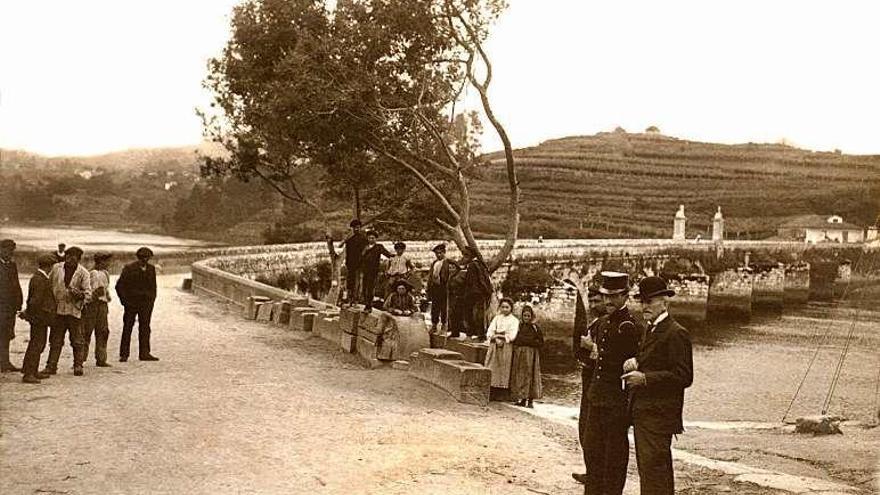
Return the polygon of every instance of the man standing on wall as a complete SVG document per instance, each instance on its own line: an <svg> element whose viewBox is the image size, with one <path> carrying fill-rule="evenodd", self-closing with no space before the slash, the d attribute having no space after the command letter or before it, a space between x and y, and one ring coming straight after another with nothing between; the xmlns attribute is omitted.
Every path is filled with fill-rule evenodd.
<svg viewBox="0 0 880 495"><path fill-rule="evenodd" d="M148 262L153 257L153 253L148 247L140 247L136 253L137 261L127 264L123 269L116 286L116 292L124 308L122 334L120 343L119 362L125 362L129 359L131 335L136 318L138 322L139 361L158 361L159 359L151 354L151 317L157 292L155 267Z"/></svg>
<svg viewBox="0 0 880 495"><path fill-rule="evenodd" d="M358 219L354 219L350 222L351 234L342 242L345 250L346 282L346 294L344 302L349 305L355 304L358 299L358 280L361 268L361 259L363 252L367 245L367 240L361 231L362 227L362 222Z"/></svg>
<svg viewBox="0 0 880 495"><path fill-rule="evenodd" d="M588 468L584 493L588 495L621 495L625 484L629 452L628 428L630 423L627 406L627 395L621 381L624 362L636 355L642 333L635 319L629 312L626 305L629 295L629 279L626 273L605 271L601 273L602 283L599 289L607 313L590 325L590 336L596 351L584 366L589 377L587 417L584 434L584 449Z"/></svg>
<svg viewBox="0 0 880 495"><path fill-rule="evenodd" d="M436 335L438 322L442 325L444 333L447 329L449 289L448 284L450 279L455 273L457 266L446 258L446 247L445 242L432 247L436 259L432 264L428 275L427 294L431 302L431 321L432 323L431 332Z"/></svg>
<svg viewBox="0 0 880 495"><path fill-rule="evenodd" d="M462 264L466 269L463 287L464 299L461 307L466 331L470 338L485 339L487 327L486 316L486 307L493 292L493 288L488 268L479 256L476 250L469 246L465 246L462 250Z"/></svg>
<svg viewBox="0 0 880 495"><path fill-rule="evenodd" d="M668 298L675 294L661 277L647 277L639 283L638 298L641 302L644 317L649 326L636 357L628 360L624 365L625 374L621 376L630 391L630 406L634 431L636 454L642 495L674 495L674 477L671 452L672 436L684 432L682 414L685 390L693 383L692 343L687 330L675 321L668 313Z"/></svg>
<svg viewBox="0 0 880 495"><path fill-rule="evenodd" d="M91 287L89 271L79 263L84 252L74 245L65 250L65 260L54 265L49 276L56 302L56 317L51 327L49 340L50 347L45 369L42 373L50 375L57 373L57 366L64 343L65 335L67 335L73 351L74 376L82 376L84 358L81 318L84 305L91 300Z"/></svg>
<svg viewBox="0 0 880 495"><path fill-rule="evenodd" d="M17 245L10 239L3 239L0 243L0 372L13 372L21 370L11 363L9 353L10 342L15 336L14 331L16 314L21 309L22 301L22 292L18 277L17 264L12 258Z"/></svg>

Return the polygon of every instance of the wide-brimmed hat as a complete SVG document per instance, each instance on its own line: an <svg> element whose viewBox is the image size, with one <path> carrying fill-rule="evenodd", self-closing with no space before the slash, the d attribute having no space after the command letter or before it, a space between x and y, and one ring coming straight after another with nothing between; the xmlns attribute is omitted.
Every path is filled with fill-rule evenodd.
<svg viewBox="0 0 880 495"><path fill-rule="evenodd" d="M391 287L390 285L391 290L396 291L397 287L401 286L401 285L405 286L408 290L412 290L413 288L412 284L407 281L408 280L403 279L399 279L393 282L392 281Z"/></svg>
<svg viewBox="0 0 880 495"><path fill-rule="evenodd" d="M624 293L629 290L629 277L627 273L609 271L601 272L602 282L599 291L601 294L610 295L614 295Z"/></svg>
<svg viewBox="0 0 880 495"><path fill-rule="evenodd" d="M446 245L445 243L441 243L436 245L431 249L431 250L436 253L440 251L446 252Z"/></svg>
<svg viewBox="0 0 880 495"><path fill-rule="evenodd" d="M666 296L671 297L675 295L674 291L668 288L666 281L663 278L655 276L650 276L641 280L638 284L638 293L636 297L643 301L646 301L654 297L661 296Z"/></svg>

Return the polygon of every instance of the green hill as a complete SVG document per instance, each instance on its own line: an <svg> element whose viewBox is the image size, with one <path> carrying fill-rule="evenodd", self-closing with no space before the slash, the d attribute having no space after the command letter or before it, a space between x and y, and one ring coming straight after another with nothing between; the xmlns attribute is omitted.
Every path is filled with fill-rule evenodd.
<svg viewBox="0 0 880 495"><path fill-rule="evenodd" d="M838 214L856 225L874 224L880 211L880 155L857 156L828 152L813 152L776 144L725 145L681 140L654 133L638 134L617 132L555 139L515 152L523 195L521 235L525 237L671 237L673 215L682 203L688 218L688 237L708 234L716 208L721 205L729 238L761 238L774 237L777 226L789 217L806 214ZM503 234L507 185L502 154L493 152L482 179L471 187L475 209L474 228L485 235L496 236Z"/></svg>

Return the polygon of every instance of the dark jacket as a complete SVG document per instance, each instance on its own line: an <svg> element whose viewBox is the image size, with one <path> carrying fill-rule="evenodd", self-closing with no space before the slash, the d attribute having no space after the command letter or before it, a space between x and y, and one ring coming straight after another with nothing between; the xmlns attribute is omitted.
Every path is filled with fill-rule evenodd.
<svg viewBox="0 0 880 495"><path fill-rule="evenodd" d="M683 431L682 412L683 408L684 390L692 384L693 374L692 343L688 331L670 316L665 319L651 332L647 332L639 348L637 359L639 368L646 376L646 385L632 389L630 398L633 420L649 422L661 431L677 434Z"/></svg>
<svg viewBox="0 0 880 495"><path fill-rule="evenodd" d="M410 312L416 312L417 310L413 296L409 294L400 295L393 291L386 299L383 308L386 311L396 310Z"/></svg>
<svg viewBox="0 0 880 495"><path fill-rule="evenodd" d="M378 274L380 270L381 256L390 257L396 256L390 252L380 243L377 243L369 247L364 246L360 259L360 268L363 273L374 275Z"/></svg>
<svg viewBox="0 0 880 495"><path fill-rule="evenodd" d="M22 292L18 277L17 265L14 260L4 261L0 260L0 310L13 311L18 311L22 305Z"/></svg>
<svg viewBox="0 0 880 495"><path fill-rule="evenodd" d="M475 301L487 301L492 294L493 290L491 279L488 269L484 263L478 259L473 259L466 265L465 270L464 282L462 287L465 297Z"/></svg>
<svg viewBox="0 0 880 495"><path fill-rule="evenodd" d="M353 234L344 241L345 249L346 267L349 269L356 269L360 267L362 254L368 242L366 238L362 233L358 232L359 233Z"/></svg>
<svg viewBox="0 0 880 495"><path fill-rule="evenodd" d="M48 324L54 319L57 306L50 279L43 273L36 271L32 276L29 282L28 289L27 307L23 313L24 318L31 323L39 323Z"/></svg>
<svg viewBox="0 0 880 495"><path fill-rule="evenodd" d="M580 364L585 365L590 361L589 357L590 351L580 346L580 338L589 334L590 330L590 316L583 306L581 294L578 292L576 302L575 315L573 327L572 346L573 355ZM588 377L588 372L583 374Z"/></svg>
<svg viewBox="0 0 880 495"><path fill-rule="evenodd" d="M115 286L118 297L123 306L146 304L153 303L156 297L156 277L155 268L152 264L147 264L145 269L141 269L139 262L133 262L125 265Z"/></svg>
<svg viewBox="0 0 880 495"><path fill-rule="evenodd" d="M512 344L518 346L532 347L538 349L543 348L544 341L542 333L537 325L533 323L528 323L520 322L520 323L516 338L512 342Z"/></svg>
<svg viewBox="0 0 880 495"><path fill-rule="evenodd" d="M458 270L458 265L448 259L444 258L443 260L434 260L429 268L428 273L427 294L430 296L438 290L446 291L450 277L455 275ZM436 263L442 263L439 276L439 284L435 282L433 273Z"/></svg>
<svg viewBox="0 0 880 495"><path fill-rule="evenodd" d="M603 316L590 325L590 336L598 347L598 360L588 359L584 367L590 377L588 396L591 405L620 408L625 411L627 403L627 394L623 387L621 378L623 374L623 364L626 360L636 356L643 330L625 306L610 315Z"/></svg>

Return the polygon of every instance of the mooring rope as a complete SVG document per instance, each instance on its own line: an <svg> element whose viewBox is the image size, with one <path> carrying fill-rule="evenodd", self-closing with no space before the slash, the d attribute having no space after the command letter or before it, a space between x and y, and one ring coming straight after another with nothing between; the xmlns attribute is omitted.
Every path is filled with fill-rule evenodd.
<svg viewBox="0 0 880 495"><path fill-rule="evenodd" d="M816 360L821 349L827 341L835 321L831 317L819 344L816 348L799 383L787 408L780 421L784 423L794 404ZM845 285L840 301L844 301L848 295L851 283L851 277ZM859 257L853 265L853 272L861 264L864 252L861 252ZM817 332L813 340L819 341L819 332Z"/></svg>

